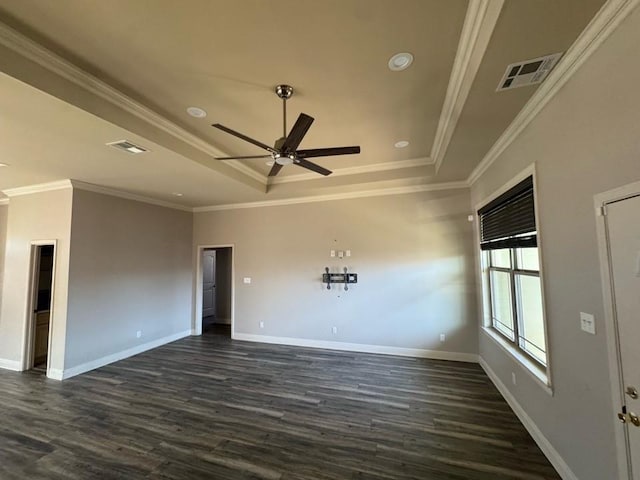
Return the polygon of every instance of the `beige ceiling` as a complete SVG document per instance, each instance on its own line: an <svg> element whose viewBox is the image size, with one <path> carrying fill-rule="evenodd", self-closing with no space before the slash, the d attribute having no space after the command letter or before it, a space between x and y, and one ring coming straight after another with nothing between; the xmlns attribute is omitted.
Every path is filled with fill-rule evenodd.
<svg viewBox="0 0 640 480"><path fill-rule="evenodd" d="M3 131L12 130L11 142L0 138L0 155L11 158L11 167L0 170L0 190L68 177L167 200L173 191L194 191L190 196L170 200L187 205L207 205L438 182L464 180L537 88L526 87L496 94L495 88L507 64L567 49L601 6L604 0L506 0L473 85L437 176L429 159L444 103L468 4L467 0L184 0L112 0L105 2L78 0L0 0L1 21L199 138L217 152L234 155L261 154L259 149L209 127L216 121L269 144L282 134L281 106L272 89L278 83L290 83L297 90L289 105L289 126L301 111L316 118L301 147L307 148L360 144L362 155L316 159L318 163L336 172L326 179L294 166L285 168L266 194L258 181L161 131L106 103L80 87L42 70L14 52L0 51L0 69L9 76L0 78ZM123 154L107 150L103 143L120 137L138 141L154 150L143 157L120 159ZM413 53L416 62L405 72L391 72L386 65L390 55L404 50ZM204 121L189 117L184 110L195 104L210 113ZM263 177L270 168L261 160L244 162ZM51 138L65 138L60 147L46 148ZM407 139L411 146L398 151L392 144ZM77 141L73 155L64 153L71 139ZM132 168L131 159L143 159Z"/></svg>

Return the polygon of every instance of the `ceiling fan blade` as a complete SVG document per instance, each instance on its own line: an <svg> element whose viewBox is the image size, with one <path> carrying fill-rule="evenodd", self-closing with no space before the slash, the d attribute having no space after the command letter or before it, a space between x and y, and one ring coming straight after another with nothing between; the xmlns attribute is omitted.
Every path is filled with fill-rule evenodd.
<svg viewBox="0 0 640 480"><path fill-rule="evenodd" d="M250 143L255 145L268 151L273 153L277 153L275 149L263 143L251 138L244 135L231 129L220 124L212 124L212 127L219 129L225 132Z"/></svg>
<svg viewBox="0 0 640 480"><path fill-rule="evenodd" d="M360 146L350 146L348 147L342 147L324 148L316 149L298 150L296 153L297 156L301 158L308 158L340 155L359 154L360 152Z"/></svg>
<svg viewBox="0 0 640 480"><path fill-rule="evenodd" d="M306 134L314 120L315 119L303 113L301 113L295 123L281 148L281 152L291 153L295 152L297 148Z"/></svg>
<svg viewBox="0 0 640 480"><path fill-rule="evenodd" d="M299 166L305 168L326 176L330 175L333 172L316 164L306 160L302 158L299 158L294 161L294 163Z"/></svg>
<svg viewBox="0 0 640 480"><path fill-rule="evenodd" d="M225 157L213 157L217 160L230 160L253 159L268 158L272 158L272 156L270 155L256 155L254 156L245 156Z"/></svg>
<svg viewBox="0 0 640 480"><path fill-rule="evenodd" d="M282 168L282 165L278 163L274 163L268 175L270 177L276 176Z"/></svg>

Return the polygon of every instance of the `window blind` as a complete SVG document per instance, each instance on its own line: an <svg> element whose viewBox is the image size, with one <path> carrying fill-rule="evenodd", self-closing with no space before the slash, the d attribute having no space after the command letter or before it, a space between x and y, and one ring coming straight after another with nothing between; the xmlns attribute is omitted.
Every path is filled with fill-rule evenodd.
<svg viewBox="0 0 640 480"><path fill-rule="evenodd" d="M533 177L529 177L480 209L478 213L480 219L481 249L486 250L521 247L537 247L533 183Z"/></svg>

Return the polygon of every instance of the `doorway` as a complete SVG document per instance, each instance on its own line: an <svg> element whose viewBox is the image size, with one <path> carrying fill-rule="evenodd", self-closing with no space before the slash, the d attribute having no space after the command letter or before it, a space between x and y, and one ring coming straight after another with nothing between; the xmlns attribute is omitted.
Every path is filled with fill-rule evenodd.
<svg viewBox="0 0 640 480"><path fill-rule="evenodd" d="M600 253L607 320L607 335L615 412L611 414L616 423L618 459L621 479L640 480L640 323L637 318L640 307L640 227L640 184L634 184L633 193L625 193L624 190L615 192L608 199L606 194L596 197L596 204L600 203L602 221L598 224L599 230Z"/></svg>
<svg viewBox="0 0 640 480"><path fill-rule="evenodd" d="M55 248L54 244L44 244L40 245L33 245L32 266L32 281L30 331L29 352L27 369L43 374L47 373L49 363L52 301L54 270Z"/></svg>
<svg viewBox="0 0 640 480"><path fill-rule="evenodd" d="M200 320L202 333L215 333L231 337L232 318L233 256L232 247L228 246L203 248L201 252L200 261L202 277L201 288L202 295Z"/></svg>

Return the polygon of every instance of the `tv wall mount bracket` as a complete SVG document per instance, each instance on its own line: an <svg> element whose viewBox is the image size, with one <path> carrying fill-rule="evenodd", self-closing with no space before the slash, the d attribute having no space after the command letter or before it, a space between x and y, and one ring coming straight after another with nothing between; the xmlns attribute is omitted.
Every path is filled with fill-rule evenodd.
<svg viewBox="0 0 640 480"><path fill-rule="evenodd" d="M353 284L357 283L358 279L358 274L354 273L348 273L348 268L344 266L343 273L330 273L329 267L325 267L325 272L322 276L322 282L327 284L327 290L331 290L331 285L340 283L345 284L344 289L346 292L348 289L348 284Z"/></svg>

